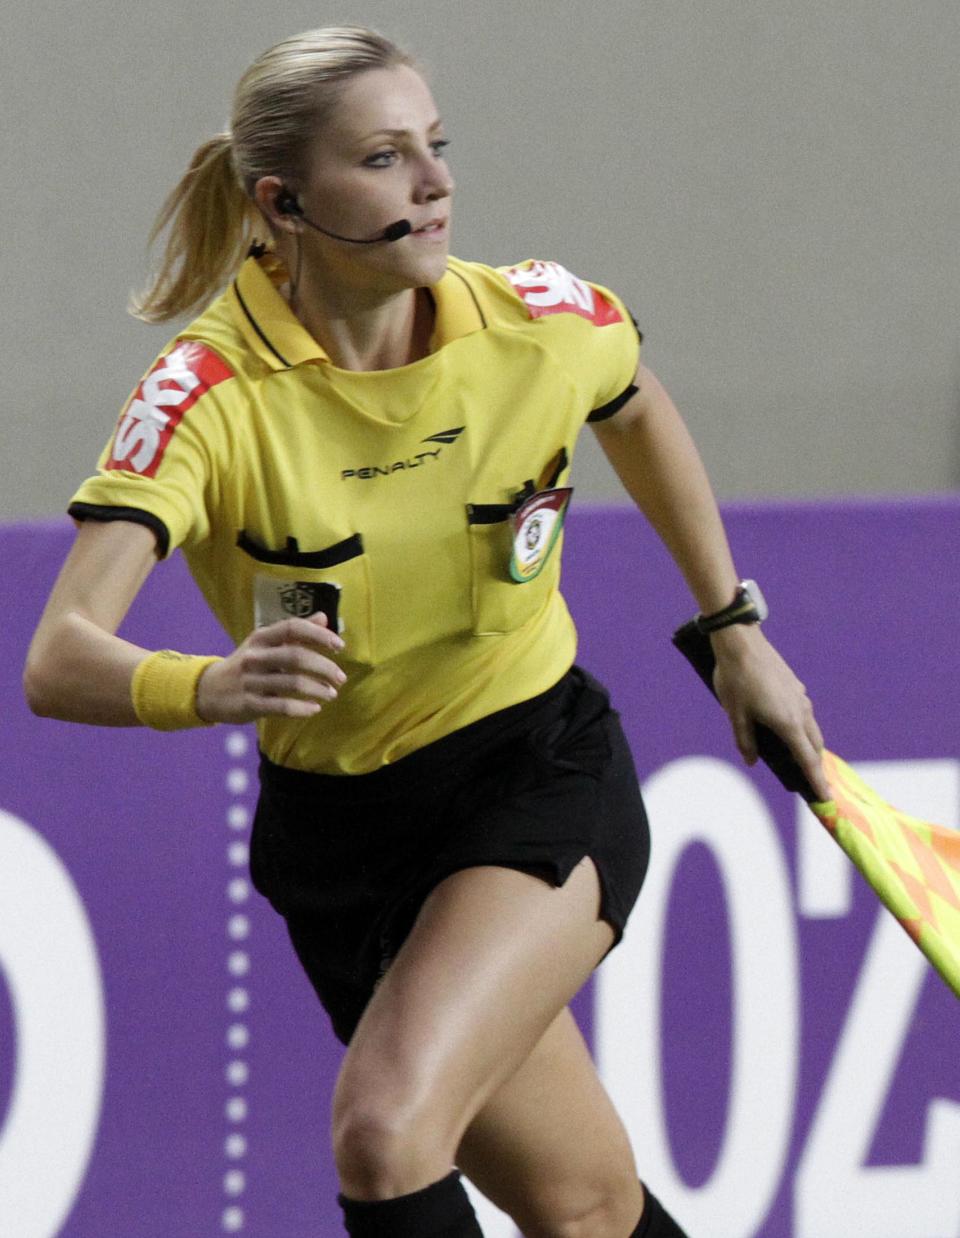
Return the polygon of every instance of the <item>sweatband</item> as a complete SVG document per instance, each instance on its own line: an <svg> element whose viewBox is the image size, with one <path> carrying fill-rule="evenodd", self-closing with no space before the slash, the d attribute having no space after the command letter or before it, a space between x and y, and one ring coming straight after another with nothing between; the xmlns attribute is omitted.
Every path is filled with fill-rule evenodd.
<svg viewBox="0 0 960 1238"><path fill-rule="evenodd" d="M202 673L210 664L223 660L215 656L192 656L169 650L161 650L151 654L137 665L131 683L131 697L135 713L142 724L157 730L168 731L213 725L200 717L196 711L197 686Z"/></svg>

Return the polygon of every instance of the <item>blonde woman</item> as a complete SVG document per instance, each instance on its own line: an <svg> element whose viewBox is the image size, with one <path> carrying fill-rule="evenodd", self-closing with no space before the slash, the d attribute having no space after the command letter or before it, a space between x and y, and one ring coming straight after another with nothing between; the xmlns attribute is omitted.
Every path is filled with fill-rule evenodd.
<svg viewBox="0 0 960 1238"><path fill-rule="evenodd" d="M480 1233L458 1174L461 1169L533 1238L670 1238L683 1232L639 1181L630 1145L566 1006L621 933L646 871L648 831L628 748L604 689L574 665L575 630L557 587L569 464L580 427L590 420L616 471L671 550L713 635L719 690L745 757L754 760L753 722L763 720L783 735L823 799L819 733L803 688L760 634L761 600L738 576L698 457L664 389L639 361L639 336L618 296L552 263L530 261L499 270L449 257L452 179L442 124L426 81L408 55L367 29L318 29L280 43L255 61L237 87L231 131L203 144L157 221L168 238L163 265L135 311L152 323L199 313L168 345L133 393L99 465L70 505L79 532L32 643L24 685L37 713L89 723L163 729L256 721L262 753L261 794L252 839L253 881L286 919L294 947L347 1050L333 1103L332 1138L348 1234L459 1238ZM236 647L228 657L138 648L115 633L154 563L178 546Z"/></svg>

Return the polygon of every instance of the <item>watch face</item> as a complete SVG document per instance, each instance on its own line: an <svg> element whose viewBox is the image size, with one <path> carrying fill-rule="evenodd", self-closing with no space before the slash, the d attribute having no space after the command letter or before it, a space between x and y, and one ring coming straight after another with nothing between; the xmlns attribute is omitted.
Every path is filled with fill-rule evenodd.
<svg viewBox="0 0 960 1238"><path fill-rule="evenodd" d="M762 622L768 617L769 609L763 594L756 581L748 579L741 582L741 586L747 599L753 604L758 616L758 622Z"/></svg>

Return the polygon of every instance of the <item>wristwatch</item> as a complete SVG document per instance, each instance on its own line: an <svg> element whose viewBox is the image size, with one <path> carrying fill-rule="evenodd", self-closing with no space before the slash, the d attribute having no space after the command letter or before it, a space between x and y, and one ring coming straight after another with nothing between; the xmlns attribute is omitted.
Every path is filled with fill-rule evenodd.
<svg viewBox="0 0 960 1238"><path fill-rule="evenodd" d="M693 621L698 631L707 634L735 624L760 624L768 617L769 609L757 582L748 578L739 583L733 601L722 609L709 615L697 614Z"/></svg>

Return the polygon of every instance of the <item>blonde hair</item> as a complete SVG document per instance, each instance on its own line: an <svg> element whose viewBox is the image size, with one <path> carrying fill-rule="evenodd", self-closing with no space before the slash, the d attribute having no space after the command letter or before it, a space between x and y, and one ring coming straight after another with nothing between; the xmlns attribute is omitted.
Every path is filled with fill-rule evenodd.
<svg viewBox="0 0 960 1238"><path fill-rule="evenodd" d="M150 244L168 232L159 268L142 293L131 298L130 313L146 322L160 323L201 308L225 285L238 268L264 219L252 198L255 185L263 176L276 175L292 183L302 178L306 148L335 107L343 84L351 77L367 70L415 64L410 56L385 37L364 27L330 27L309 31L280 42L257 58L239 81L234 96L231 129L208 140L197 149L183 177L165 201L150 234Z"/></svg>

